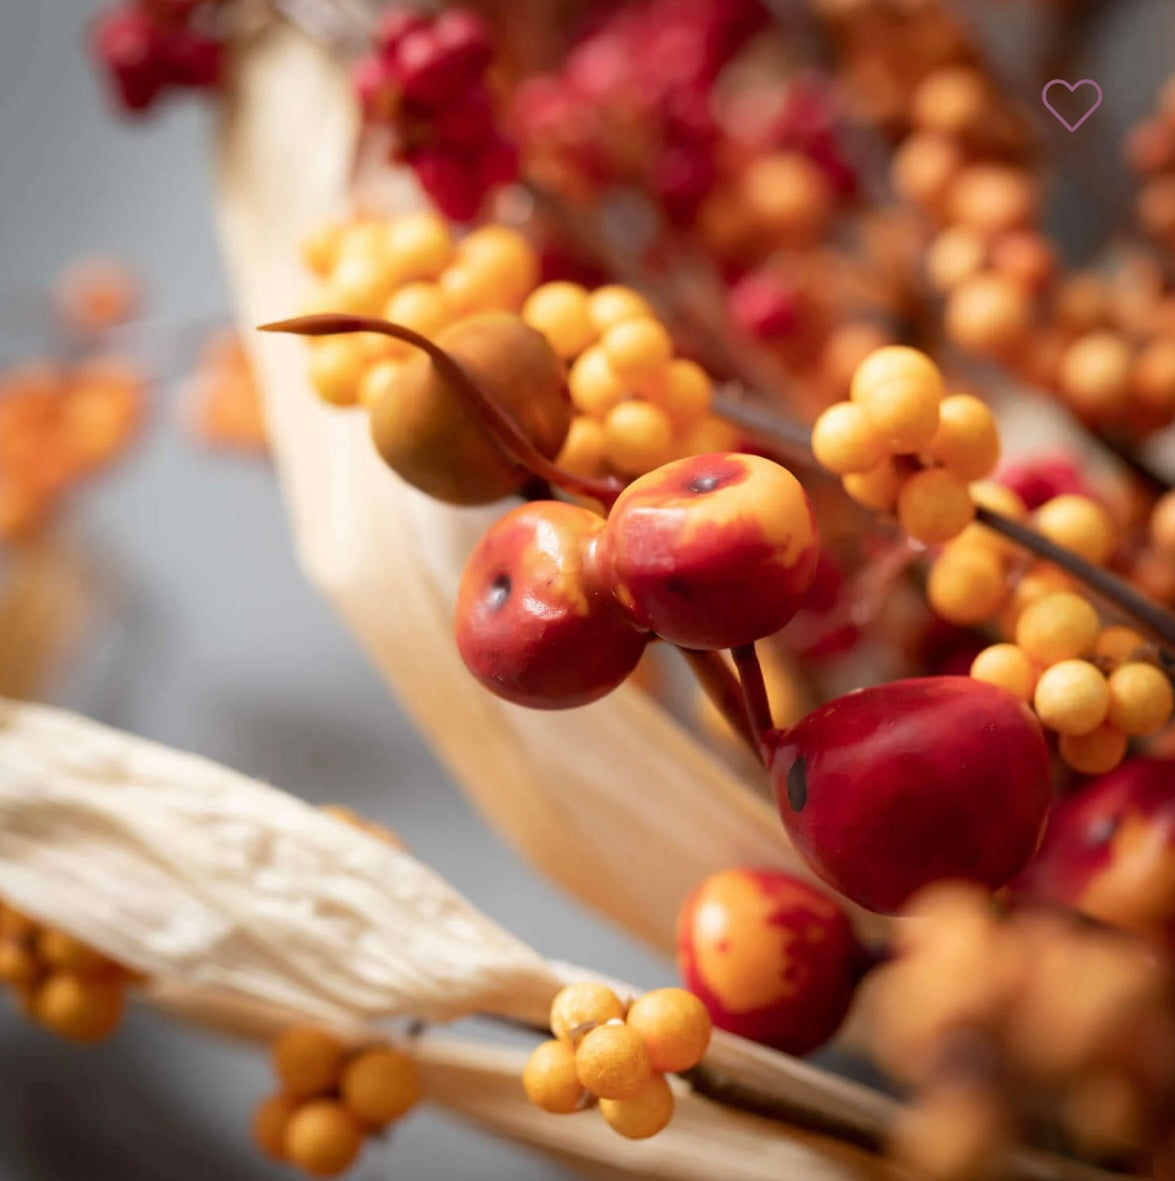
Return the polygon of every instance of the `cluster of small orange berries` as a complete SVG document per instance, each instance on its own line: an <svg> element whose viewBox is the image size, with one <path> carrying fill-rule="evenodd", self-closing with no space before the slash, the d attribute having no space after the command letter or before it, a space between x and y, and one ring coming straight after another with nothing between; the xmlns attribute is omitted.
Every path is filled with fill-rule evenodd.
<svg viewBox="0 0 1175 1181"><path fill-rule="evenodd" d="M738 439L732 427L709 414L713 384L707 372L694 361L676 355L672 338L641 294L621 285L607 285L591 291L575 283L561 281L544 284L533 291L522 307L522 319L543 335L559 357L569 365L568 385L575 414L557 463L580 476L597 476L608 470L627 478L644 474L673 459L704 452L732 449Z"/></svg>
<svg viewBox="0 0 1175 1181"><path fill-rule="evenodd" d="M0 901L0 985L10 988L24 1012L36 1023L66 1041L82 1045L94 1044L110 1036L120 1023L125 1007L125 989L137 979L133 973L61 930L40 924L12 907Z"/></svg>
<svg viewBox="0 0 1175 1181"><path fill-rule="evenodd" d="M200 443L213 449L250 452L265 452L268 446L264 412L256 377L239 335L231 330L215 334L202 349L195 371L185 381L185 406L189 430Z"/></svg>
<svg viewBox="0 0 1175 1181"><path fill-rule="evenodd" d="M255 1142L268 1157L293 1165L313 1177L339 1176L355 1162L365 1141L408 1113L420 1101L422 1086L416 1061L402 1050L386 1045L350 1047L328 1030L297 1026L285 1031L272 1046L272 1063L280 1086L279 1092L263 1101L255 1111L252 1127Z"/></svg>
<svg viewBox="0 0 1175 1181"><path fill-rule="evenodd" d="M429 336L476 312L504 311L517 313L538 280L539 265L536 253L523 235L505 226L487 225L456 241L447 223L434 212L417 212L387 220L361 219L319 227L303 241L304 260L320 281L303 311L379 316ZM404 342L371 334L351 334L309 341L311 382L320 396L331 405L372 407L395 382L401 367L413 354Z"/></svg>
<svg viewBox="0 0 1175 1181"><path fill-rule="evenodd" d="M989 473L999 458L999 438L995 420L985 403L969 394L944 396L944 377L926 354L905 346L887 346L869 355L855 371L848 400L829 407L813 425L812 446L816 458L826 469L841 477L847 493L864 506L878 511L895 512L908 535L927 544L939 544L955 538L971 523L976 510L968 485Z"/></svg>
<svg viewBox="0 0 1175 1181"><path fill-rule="evenodd" d="M1141 185L1137 203L1137 218L1143 230L1167 246L1175 246L1175 79L1171 79L1162 89L1154 113L1133 129L1127 143L1127 154L1130 164L1140 177Z"/></svg>
<svg viewBox="0 0 1175 1181"><path fill-rule="evenodd" d="M596 1102L608 1126L627 1139L646 1139L665 1129L672 1117L676 1101L664 1075L688 1070L697 1065L709 1045L712 1019L700 999L680 988L664 988L647 993L626 1006L612 989L597 983L579 983L564 988L553 1001L549 1025L555 1037L535 1048L523 1072L523 1085L530 1102L553 1114L573 1114Z"/></svg>
<svg viewBox="0 0 1175 1181"><path fill-rule="evenodd" d="M145 380L133 363L117 357L91 359L67 369L48 362L23 364L0 374L0 542L23 540L44 529L64 495L74 486L108 466L124 451L143 417Z"/></svg>

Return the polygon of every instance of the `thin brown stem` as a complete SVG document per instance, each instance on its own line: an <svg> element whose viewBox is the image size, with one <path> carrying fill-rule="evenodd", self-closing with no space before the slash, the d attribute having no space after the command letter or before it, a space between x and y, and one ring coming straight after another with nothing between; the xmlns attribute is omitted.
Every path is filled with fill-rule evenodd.
<svg viewBox="0 0 1175 1181"><path fill-rule="evenodd" d="M731 650L741 687L744 710L752 731L758 737L758 751L760 760L767 766L767 753L766 736L775 728L761 666L753 643Z"/></svg>
<svg viewBox="0 0 1175 1181"><path fill-rule="evenodd" d="M702 651L682 648L681 651L702 688L733 730L745 744L758 761L762 760L762 745L752 726L744 703L743 692L738 680L718 651Z"/></svg>
<svg viewBox="0 0 1175 1181"><path fill-rule="evenodd" d="M427 337L408 328L377 317L336 314L318 314L262 325L259 330L310 336L322 336L366 332L381 334L403 341L426 353L437 370L505 455L522 470L570 494L595 499L609 509L625 485L614 477L598 479L577 476L560 468L542 455L509 414L489 395L457 360Z"/></svg>

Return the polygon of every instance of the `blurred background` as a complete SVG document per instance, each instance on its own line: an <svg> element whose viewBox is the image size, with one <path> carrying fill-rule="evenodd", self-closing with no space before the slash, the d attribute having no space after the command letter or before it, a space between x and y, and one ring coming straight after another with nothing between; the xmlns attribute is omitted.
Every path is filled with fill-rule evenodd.
<svg viewBox="0 0 1175 1181"><path fill-rule="evenodd" d="M125 258L146 276L153 326L131 341L166 380L153 393L151 429L131 459L81 498L65 543L77 549L100 621L53 685L52 699L104 722L212 758L318 802L341 802L398 830L416 853L485 911L542 951L648 985L671 980L672 966L652 959L533 877L467 806L406 722L331 610L304 581L295 562L274 476L264 459L222 457L190 446L171 411L176 377L191 366L199 339L229 308L213 227L209 152L212 112L195 102L178 103L139 126L113 118L82 55L82 38L91 0L4 1L0 16L0 363L21 358L46 346L42 305L52 278L71 260L96 253ZM262 1055L134 1013L112 1044L79 1053L0 1009L0 1181L261 1178L286 1174L261 1162L248 1139L249 1112L271 1083ZM1053 148L1086 154L1085 170L1099 172L1108 194L1094 200L1077 186L1057 190L1052 214L1074 254L1124 186L1117 146L1126 127L1145 113L1159 80L1175 62L1172 0L1115 0L1104 5L1082 74L1102 83L1106 105L1078 142L1055 130ZM523 1179L565 1175L546 1161L445 1122L426 1111L396 1131L394 1152L368 1151L354 1177ZM1011 65L1030 58L1033 5L972 4L987 11L991 42Z"/></svg>

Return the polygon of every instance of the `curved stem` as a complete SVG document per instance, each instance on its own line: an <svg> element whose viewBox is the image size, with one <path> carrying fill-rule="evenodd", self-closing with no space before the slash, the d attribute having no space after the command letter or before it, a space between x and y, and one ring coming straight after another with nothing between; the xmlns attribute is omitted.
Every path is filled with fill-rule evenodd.
<svg viewBox="0 0 1175 1181"><path fill-rule="evenodd" d="M613 477L598 479L577 476L560 468L544 456L524 434L513 419L475 380L461 364L427 337L411 329L377 317L337 314L318 314L260 325L259 331L288 333L309 336L320 336L366 332L381 334L403 341L427 354L435 367L506 456L519 467L536 477L571 494L598 500L608 509L623 489L623 483Z"/></svg>
<svg viewBox="0 0 1175 1181"><path fill-rule="evenodd" d="M765 767L769 763L766 746L766 737L774 728L768 697L761 666L753 643L731 650L740 682L745 712L753 733L757 736L758 755Z"/></svg>
<svg viewBox="0 0 1175 1181"><path fill-rule="evenodd" d="M703 690L737 735L741 739L758 761L763 761L762 743L752 727L744 702L742 689L738 680L717 651L679 648Z"/></svg>

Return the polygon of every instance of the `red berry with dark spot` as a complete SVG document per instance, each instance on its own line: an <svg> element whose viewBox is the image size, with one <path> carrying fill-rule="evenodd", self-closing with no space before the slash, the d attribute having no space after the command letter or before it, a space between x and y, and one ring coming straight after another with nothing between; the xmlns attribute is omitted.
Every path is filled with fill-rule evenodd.
<svg viewBox="0 0 1175 1181"><path fill-rule="evenodd" d="M971 880L995 891L1016 875L1034 854L1051 802L1049 754L1040 725L1028 707L1005 690L965 677L929 677L895 682L850 693L815 710L778 737L770 764L781 817L798 851L823 879L863 908L894 913L921 887L943 879Z"/></svg>
<svg viewBox="0 0 1175 1181"><path fill-rule="evenodd" d="M583 705L611 692L633 672L646 646L648 634L635 628L614 599L597 557L604 524L600 517L578 506L550 501L520 505L491 526L470 557L463 574L457 602L455 631L458 648L468 668L487 689L508 701L533 708L556 709Z"/></svg>

